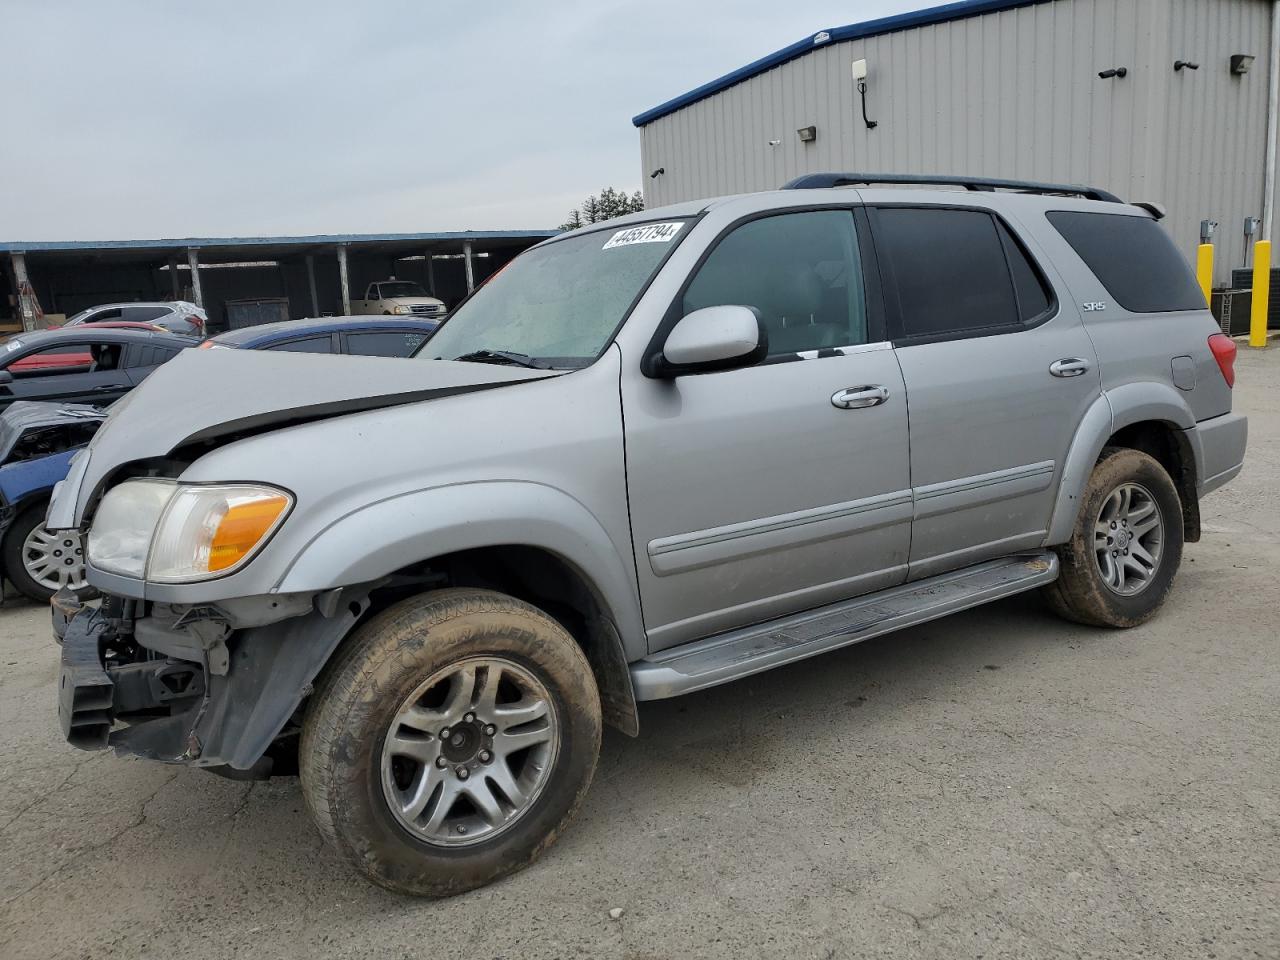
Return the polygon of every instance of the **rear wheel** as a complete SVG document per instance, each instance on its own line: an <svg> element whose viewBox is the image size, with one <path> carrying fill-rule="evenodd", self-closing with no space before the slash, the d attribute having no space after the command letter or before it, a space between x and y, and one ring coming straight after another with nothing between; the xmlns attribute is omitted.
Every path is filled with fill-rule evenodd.
<svg viewBox="0 0 1280 960"><path fill-rule="evenodd" d="M596 683L581 649L555 620L527 604L491 591L452 589L429 593L389 608L357 631L319 682L304 724L299 756L304 796L320 829L361 873L384 887L408 894L442 896L470 890L526 866L551 844L581 802L594 771L602 729Z"/></svg>
<svg viewBox="0 0 1280 960"><path fill-rule="evenodd" d="M1084 495L1071 541L1057 548L1061 564L1060 578L1044 591L1051 606L1066 618L1092 625L1122 627L1136 626L1153 616L1166 599L1181 560L1183 537L1181 501L1171 478L1158 461L1141 451L1124 448L1106 448L1094 469Z"/></svg>
<svg viewBox="0 0 1280 960"><path fill-rule="evenodd" d="M17 516L7 532L1 549L6 576L23 595L39 603L47 603L61 587L68 587L83 599L94 593L86 581L82 541L78 534L68 531L51 531L44 528L47 503L42 502L26 508Z"/></svg>

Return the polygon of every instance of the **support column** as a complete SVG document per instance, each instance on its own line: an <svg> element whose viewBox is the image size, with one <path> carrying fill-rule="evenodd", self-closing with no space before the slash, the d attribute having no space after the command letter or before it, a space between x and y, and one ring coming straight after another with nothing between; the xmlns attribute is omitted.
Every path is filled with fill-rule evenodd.
<svg viewBox="0 0 1280 960"><path fill-rule="evenodd" d="M470 294L474 288L474 278L472 256L472 246L470 241L464 243L463 251L467 292Z"/></svg>
<svg viewBox="0 0 1280 960"><path fill-rule="evenodd" d="M195 305L203 308L203 303L202 290L199 273L199 266L198 253L196 248L187 248L188 265L190 269L191 275L192 294Z"/></svg>
<svg viewBox="0 0 1280 960"><path fill-rule="evenodd" d="M15 252L10 255L15 285L15 291L19 313L24 331L31 331L36 329L36 309L31 297L25 293L29 286L29 279L26 268L25 253L21 252Z"/></svg>
<svg viewBox="0 0 1280 960"><path fill-rule="evenodd" d="M344 243L337 247L343 315L350 315L351 309L350 305L351 301L349 289L347 247Z"/></svg>
<svg viewBox="0 0 1280 960"><path fill-rule="evenodd" d="M320 317L317 289L314 266L314 256L310 254L305 257L312 308L312 317Z"/></svg>
<svg viewBox="0 0 1280 960"><path fill-rule="evenodd" d="M175 301L182 299L182 289L180 281L178 266L179 262L176 255L171 255L168 259L168 268L170 276L171 286L171 298Z"/></svg>
<svg viewBox="0 0 1280 960"><path fill-rule="evenodd" d="M431 253L426 253L427 269L428 292L434 297L436 296L434 281L434 259Z"/></svg>

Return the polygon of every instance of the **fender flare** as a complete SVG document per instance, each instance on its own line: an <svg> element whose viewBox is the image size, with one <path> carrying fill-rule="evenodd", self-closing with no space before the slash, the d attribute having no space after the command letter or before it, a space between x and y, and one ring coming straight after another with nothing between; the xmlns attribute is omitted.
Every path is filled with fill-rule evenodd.
<svg viewBox="0 0 1280 960"><path fill-rule="evenodd" d="M291 563L271 592L285 593L318 592L377 580L406 566L467 549L513 545L535 547L556 554L579 572L617 628L625 663L644 657L646 641L634 573L601 523L580 501L555 487L533 481L505 480L456 484L411 492L372 503L337 519L315 536Z"/></svg>
<svg viewBox="0 0 1280 960"><path fill-rule="evenodd" d="M1198 479L1202 472L1202 457L1193 414L1186 402L1172 386L1153 381L1139 381L1125 384L1102 393L1091 405L1081 419L1063 465L1058 491L1045 540L1046 545L1064 543L1069 539L1075 524L1081 498L1095 463L1107 441L1118 430L1139 422L1154 421L1167 423L1183 432L1190 442Z"/></svg>

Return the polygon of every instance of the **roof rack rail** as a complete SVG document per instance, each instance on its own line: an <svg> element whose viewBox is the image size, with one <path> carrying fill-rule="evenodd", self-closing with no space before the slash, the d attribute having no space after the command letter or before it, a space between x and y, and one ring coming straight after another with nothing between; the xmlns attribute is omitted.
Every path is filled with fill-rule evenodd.
<svg viewBox="0 0 1280 960"><path fill-rule="evenodd" d="M1079 196L1087 199L1118 203L1124 203L1117 196L1103 189L1078 185L1045 183L1039 182L976 177L887 173L814 173L798 177L784 184L781 189L820 189L843 186L879 184L910 184L960 186L970 191L1009 190L1028 193Z"/></svg>

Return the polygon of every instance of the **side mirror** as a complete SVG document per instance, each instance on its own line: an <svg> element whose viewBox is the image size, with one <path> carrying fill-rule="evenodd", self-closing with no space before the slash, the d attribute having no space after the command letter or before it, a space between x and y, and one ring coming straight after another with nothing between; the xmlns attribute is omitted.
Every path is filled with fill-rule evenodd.
<svg viewBox="0 0 1280 960"><path fill-rule="evenodd" d="M721 305L696 310L680 319L668 335L660 355L650 358L646 375L656 378L669 378L681 375L709 372L753 365L766 357L768 349L767 334L753 309L738 305Z"/></svg>
<svg viewBox="0 0 1280 960"><path fill-rule="evenodd" d="M14 383L14 376L9 370L0 370L0 385L8 385Z"/></svg>

